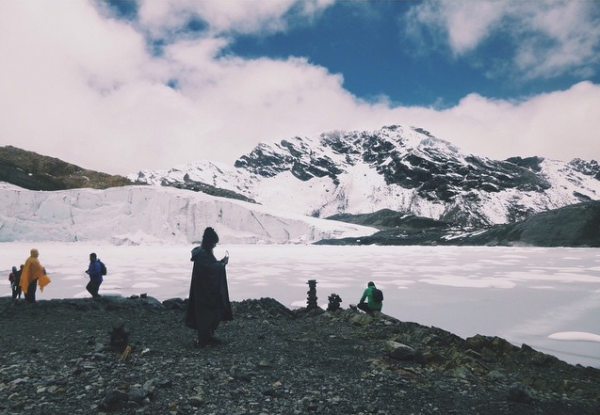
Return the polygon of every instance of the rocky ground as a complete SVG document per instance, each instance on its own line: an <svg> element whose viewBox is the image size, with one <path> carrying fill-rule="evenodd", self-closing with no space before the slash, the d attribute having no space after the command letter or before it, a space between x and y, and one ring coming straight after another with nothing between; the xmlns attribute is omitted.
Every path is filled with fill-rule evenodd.
<svg viewBox="0 0 600 415"><path fill-rule="evenodd" d="M600 414L600 370L570 365L525 346L516 347L499 338L476 336L465 340L443 330L399 321L383 314L373 317L351 310L290 310L271 299L249 300L233 304L235 319L220 326L217 334L223 340L222 344L199 349L193 347L193 332L182 324L185 301L176 299L161 303L151 298L113 298L40 301L34 304L13 303L7 298L0 299L0 414L221 414L225 415L258 414L418 414L511 415ZM111 346L111 332L119 322L124 323L132 353L123 356L120 346Z"/></svg>

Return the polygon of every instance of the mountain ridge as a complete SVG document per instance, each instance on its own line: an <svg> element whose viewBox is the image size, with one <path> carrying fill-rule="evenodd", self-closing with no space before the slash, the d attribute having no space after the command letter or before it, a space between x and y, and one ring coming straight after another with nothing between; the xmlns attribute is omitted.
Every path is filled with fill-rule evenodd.
<svg viewBox="0 0 600 415"><path fill-rule="evenodd" d="M198 162L161 171L143 170L127 178L144 183L177 186L185 182L205 183L238 193L254 201L280 210L318 217L328 217L339 214L365 214L387 209L456 224L463 227L479 227L520 221L534 214L563 206L600 199L600 167L597 162L578 159L566 162L535 157L515 157L500 161L463 153L451 143L437 138L423 129L393 125L374 131L335 132L324 133L317 137L295 137L270 145L261 143L250 153L240 157L232 167L210 162Z"/></svg>
<svg viewBox="0 0 600 415"><path fill-rule="evenodd" d="M347 238L325 239L315 242L320 245L420 245L491 246L584 247L600 247L600 201L590 201L563 207L536 214L519 222L495 225L477 230L466 230L451 224L427 218L422 218L391 211L384 211L363 215L336 215L329 218L359 225L377 227L380 231L358 238Z"/></svg>
<svg viewBox="0 0 600 415"><path fill-rule="evenodd" d="M83 168L56 158L42 155L12 146L0 147L0 182L6 182L26 189L47 191L62 190L76 188L84 188L105 189L113 187L133 184L130 180L122 176L112 175Z"/></svg>
<svg viewBox="0 0 600 415"><path fill-rule="evenodd" d="M464 154L455 145L435 137L424 129L392 125L373 131L333 131L314 137L293 137L271 145L261 143L251 152L242 156L231 166L205 160L164 170L143 170L125 177L90 171L60 160L8 146L0 149L0 180L33 190L98 189L135 185L159 185L249 203L248 212L264 207L277 217L277 212L344 222L371 228L360 238L350 237L336 240L318 232L323 238L323 243L436 244L548 244L555 247L556 241L551 238L521 241L515 235L530 235L539 232L549 235L543 221L527 221L540 214L569 206L595 210L595 203L600 197L600 167L597 162L578 159L566 162L534 157L514 157L500 161ZM561 241L578 246L597 243L600 232L591 220L592 231L581 229L583 244L572 236ZM555 227L567 227L584 217L563 212L569 221L551 221ZM528 231L519 233L517 224L528 222ZM314 243L311 236L288 239ZM0 229L16 225L7 217ZM209 222L219 223L223 219L217 212ZM258 235L241 240L262 241L261 230ZM266 237L268 241L280 243L286 239ZM232 229L243 232L243 224L238 223ZM513 235L508 240L499 235Z"/></svg>

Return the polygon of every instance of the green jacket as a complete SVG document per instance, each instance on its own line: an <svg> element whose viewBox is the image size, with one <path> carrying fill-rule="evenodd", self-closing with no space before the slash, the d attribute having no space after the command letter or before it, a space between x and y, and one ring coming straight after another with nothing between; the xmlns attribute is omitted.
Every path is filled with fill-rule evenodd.
<svg viewBox="0 0 600 415"><path fill-rule="evenodd" d="M372 294L372 290L377 287L373 286L368 286L364 291L359 303L363 303L367 298L367 303L368 307L372 310L381 311L383 304L382 302L377 302L373 300Z"/></svg>

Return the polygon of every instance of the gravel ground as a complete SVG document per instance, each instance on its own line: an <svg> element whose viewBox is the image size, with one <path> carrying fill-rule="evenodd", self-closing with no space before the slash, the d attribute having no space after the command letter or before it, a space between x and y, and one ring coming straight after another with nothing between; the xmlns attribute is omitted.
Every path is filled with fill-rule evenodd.
<svg viewBox="0 0 600 415"><path fill-rule="evenodd" d="M194 333L183 325L184 300L176 299L161 303L151 298L114 298L39 301L32 305L0 297L0 413L5 414L240 414L419 414L510 415L600 414L600 370L570 365L526 347L517 348L500 339L476 336L465 340L442 330L399 321L382 314L372 317L352 310L324 311L290 310L271 299L249 300L234 303L234 321L223 323L216 333L223 343L199 349L193 346ZM110 346L111 331L121 321L129 334L130 355L124 356L121 349Z"/></svg>

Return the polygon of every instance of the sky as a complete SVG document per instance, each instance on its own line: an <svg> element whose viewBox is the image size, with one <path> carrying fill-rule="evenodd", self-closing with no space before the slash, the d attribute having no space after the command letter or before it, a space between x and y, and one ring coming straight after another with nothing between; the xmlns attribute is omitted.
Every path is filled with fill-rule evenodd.
<svg viewBox="0 0 600 415"><path fill-rule="evenodd" d="M419 1L249 0L80 1L60 0L36 1L2 0L0 8L0 146L10 145L58 158L89 169L124 175L147 169L165 169L203 159L230 164L260 143L272 144L291 137L315 136L332 130L369 131L393 124L420 127L456 145L464 152L497 159L537 156L566 161L576 158L600 161L600 2L579 0L559 1Z"/></svg>

